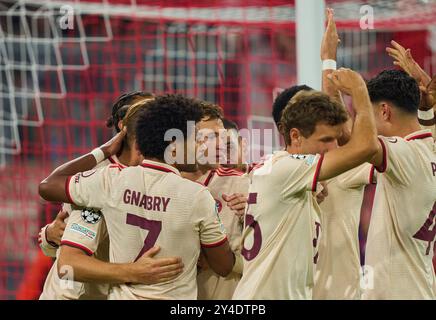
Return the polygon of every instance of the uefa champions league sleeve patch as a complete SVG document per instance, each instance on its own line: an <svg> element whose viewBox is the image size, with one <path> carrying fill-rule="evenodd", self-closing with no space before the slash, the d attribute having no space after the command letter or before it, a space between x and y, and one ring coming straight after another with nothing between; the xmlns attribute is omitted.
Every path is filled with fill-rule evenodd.
<svg viewBox="0 0 436 320"><path fill-rule="evenodd" d="M102 214L100 210L92 208L84 208L82 211L81 216L82 218L86 223L95 224L101 219Z"/></svg>

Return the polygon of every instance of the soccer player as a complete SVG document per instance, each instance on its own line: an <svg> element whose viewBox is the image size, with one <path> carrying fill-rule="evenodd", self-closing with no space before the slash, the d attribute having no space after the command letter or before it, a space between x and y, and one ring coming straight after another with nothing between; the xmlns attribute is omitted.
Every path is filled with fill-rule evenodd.
<svg viewBox="0 0 436 320"><path fill-rule="evenodd" d="M290 100L298 93L302 91L313 91L314 89L306 85L297 85L288 88L279 93L275 99L273 103L272 110L272 116L275 123L277 129L283 136L282 131L281 117L284 110ZM327 197L328 193L327 187L324 183L320 183L317 190L314 194L318 203L319 204L324 201L325 197ZM250 165L248 172L249 172L259 164L255 163ZM266 159L271 155L268 155L263 158Z"/></svg>
<svg viewBox="0 0 436 320"><path fill-rule="evenodd" d="M199 263L199 270L197 278L198 290L198 299L205 300L226 300L231 299L235 288L242 274L242 258L240 254L240 244L243 222L241 217L246 205L246 197L248 190L248 178L244 173L234 169L222 167L221 164L227 164L226 131L223 125L223 113L220 107L210 103L202 102L203 116L198 125L199 131L197 140L203 147L204 156L208 160L198 166L198 171L189 173L183 173L184 177L201 183L208 188L216 202L219 217L226 231L230 246L235 254L236 262L231 273L224 278L208 267L207 263L201 255Z"/></svg>
<svg viewBox="0 0 436 320"><path fill-rule="evenodd" d="M87 221L85 215L89 210L85 208L78 210L73 210L70 204L64 204L55 221L43 228L40 233L41 248L46 255L57 257L59 253L58 247L65 229L73 234L63 243L85 249L96 258L102 261L109 261L109 240L104 219L100 219L91 223ZM57 271L58 267L56 259L47 276L40 299L44 300L49 299L106 299L109 288L107 284L84 283L75 281L61 282ZM97 164L96 169L113 164L121 166L136 165L140 163L142 159L137 153L134 147L134 133L136 113L141 108L137 108L130 113L124 124L128 130L127 138L119 157L115 155ZM135 102L152 99L154 95L140 91L123 95L119 97L113 107L111 116L106 123L109 128L115 125L115 131L119 132L123 126L122 121L128 110ZM153 262L152 257L155 251L150 251L144 257L144 262L149 264ZM150 274L158 279L159 274ZM157 263L162 262L157 259ZM176 264L178 260L174 260Z"/></svg>
<svg viewBox="0 0 436 320"><path fill-rule="evenodd" d="M167 281L153 285L138 284L138 275L132 274L123 281L127 284L115 284L110 287L109 299L197 299L196 276L196 266L201 247L210 267L220 275L225 276L231 272L235 259L217 216L215 202L205 187L182 178L179 170L187 171L196 170L196 164L187 163L190 157L186 151L195 147L195 130L188 130L188 121L198 122L202 116L202 110L197 101L177 95L164 95L147 102L147 106L140 114L137 122L136 135L138 148L145 159L140 166L124 168L115 165L98 170L85 171L95 166L96 158L106 158L118 152L125 132L120 133L110 141L100 147L95 154L88 154L60 166L40 184L40 195L48 201L63 201L87 207L100 208L105 218L111 245L110 250L111 263L104 263L88 257L75 255L73 260L71 247L62 246L59 261L59 266L68 265L73 266L75 278L84 281L95 281L110 282L112 270L124 270L125 266L141 258L142 254L152 247L158 245L161 249L158 256L180 256L185 266L183 272L172 281L175 271L172 267L167 270ZM183 135L172 140L168 135L173 129ZM92 279L85 278L90 269L95 270ZM164 162L175 161L172 165Z"/></svg>
<svg viewBox="0 0 436 320"><path fill-rule="evenodd" d="M320 216L322 232L319 245L319 254L316 266L315 282L313 290L313 299L322 299L327 300L360 299L361 295L360 281L361 277L361 270L359 240L358 234L359 230L360 215L364 194L365 186L375 182L374 170L371 164L365 163L336 177L325 182L325 186L328 190L328 195L320 205L321 212ZM343 105L345 109L341 94L328 78L333 71L335 66L328 66L328 62L335 64L337 56L337 47L340 41L337 32L332 9L326 9L327 25L321 47L321 58L323 62L322 80L323 92L327 93L330 97ZM338 145L343 145L349 140L352 124L352 118L349 114L348 121L344 124L341 136L338 140Z"/></svg>
<svg viewBox="0 0 436 320"><path fill-rule="evenodd" d="M436 299L436 281L432 260L434 253L435 228L436 174L436 151L435 142L430 130L422 130L416 117L420 98L419 88L415 80L403 71L389 70L382 72L367 83L369 93L376 117L377 126L382 152L378 152L376 161L372 162L380 173L378 177L378 182L368 234L366 249L365 266L373 270L367 273L368 283L374 286L365 290L363 298L368 299Z"/></svg>
<svg viewBox="0 0 436 320"><path fill-rule="evenodd" d="M333 148L342 132L342 127L348 118L343 106L322 93L312 91L301 92L294 97L283 112L280 123L286 144L286 150L277 152L260 167L252 172L248 203L245 219L242 254L244 258L244 273L234 293L233 299L311 299L314 279L314 263L319 233L319 208L312 193L316 189L318 180L328 180L371 159L378 152L378 146L374 119L365 83L359 74L347 69L339 69L330 75L332 81L343 92L352 96L356 115L353 131L349 142L341 148Z"/></svg>

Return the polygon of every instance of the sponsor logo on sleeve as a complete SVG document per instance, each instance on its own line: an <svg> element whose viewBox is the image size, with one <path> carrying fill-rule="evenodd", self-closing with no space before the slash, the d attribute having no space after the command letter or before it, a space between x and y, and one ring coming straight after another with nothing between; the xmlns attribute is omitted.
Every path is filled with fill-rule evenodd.
<svg viewBox="0 0 436 320"><path fill-rule="evenodd" d="M81 216L84 221L91 224L96 224L101 218L102 214L100 210L92 208L84 208L82 211Z"/></svg>
<svg viewBox="0 0 436 320"><path fill-rule="evenodd" d="M386 138L387 141L391 143L395 143L399 141L398 140L396 137L390 137Z"/></svg>
<svg viewBox="0 0 436 320"><path fill-rule="evenodd" d="M71 230L85 236L86 237L92 240L94 240L96 237L97 233L83 226L76 223L73 223L70 228L70 230Z"/></svg>

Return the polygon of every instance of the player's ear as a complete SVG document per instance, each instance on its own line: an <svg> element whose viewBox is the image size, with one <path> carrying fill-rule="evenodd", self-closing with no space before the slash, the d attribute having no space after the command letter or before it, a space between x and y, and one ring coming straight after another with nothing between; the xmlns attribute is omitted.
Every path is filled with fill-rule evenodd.
<svg viewBox="0 0 436 320"><path fill-rule="evenodd" d="M385 103L382 103L381 106L381 115L383 120L386 121L390 121L392 114L392 108L389 104Z"/></svg>
<svg viewBox="0 0 436 320"><path fill-rule="evenodd" d="M117 124L117 126L120 131L123 130L124 127L123 120L119 120Z"/></svg>
<svg viewBox="0 0 436 320"><path fill-rule="evenodd" d="M289 133L291 142L291 145L296 147L300 147L301 145L301 135L300 131L296 128L292 128Z"/></svg>

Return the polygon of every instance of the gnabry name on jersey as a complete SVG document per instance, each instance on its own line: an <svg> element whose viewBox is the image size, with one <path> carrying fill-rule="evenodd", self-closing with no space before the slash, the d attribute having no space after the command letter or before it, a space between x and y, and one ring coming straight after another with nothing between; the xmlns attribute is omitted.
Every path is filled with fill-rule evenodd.
<svg viewBox="0 0 436 320"><path fill-rule="evenodd" d="M142 192L126 189L124 193L123 199L124 203L138 206L143 208L147 210L159 211L166 212L167 207L171 199L169 198L157 196L150 196L140 193Z"/></svg>

